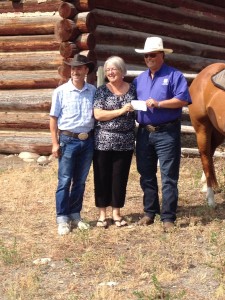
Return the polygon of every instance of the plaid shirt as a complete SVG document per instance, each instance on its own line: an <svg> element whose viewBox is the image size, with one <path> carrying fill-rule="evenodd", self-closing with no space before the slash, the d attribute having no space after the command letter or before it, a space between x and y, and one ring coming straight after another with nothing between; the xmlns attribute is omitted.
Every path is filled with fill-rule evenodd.
<svg viewBox="0 0 225 300"><path fill-rule="evenodd" d="M89 132L94 126L93 105L94 99L94 95L96 90L95 86L92 85L85 82L85 84L82 90L78 90L72 83L71 78L68 82L60 86L54 90L52 98L52 103L50 112L50 116L54 116L58 118L58 128L61 130L66 130L77 133L82 132Z"/></svg>

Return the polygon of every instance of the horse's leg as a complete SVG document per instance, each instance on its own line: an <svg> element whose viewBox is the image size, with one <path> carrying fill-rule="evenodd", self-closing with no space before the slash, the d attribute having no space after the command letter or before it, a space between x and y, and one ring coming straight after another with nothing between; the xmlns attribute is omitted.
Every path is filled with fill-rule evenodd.
<svg viewBox="0 0 225 300"><path fill-rule="evenodd" d="M206 179L207 184L207 188L206 199L209 206L214 207L215 207L214 193L213 188L218 186L217 181L215 175L215 173L213 161L213 153L211 148L212 128L212 127L206 125L208 124L199 123L197 127L197 129L196 133L198 146L203 169Z"/></svg>

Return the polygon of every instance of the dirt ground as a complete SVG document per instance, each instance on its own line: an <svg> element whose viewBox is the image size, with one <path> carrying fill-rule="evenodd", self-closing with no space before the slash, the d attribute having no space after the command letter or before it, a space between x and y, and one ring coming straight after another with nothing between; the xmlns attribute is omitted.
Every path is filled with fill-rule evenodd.
<svg viewBox="0 0 225 300"><path fill-rule="evenodd" d="M201 193L201 187L200 180L202 172L200 158L182 158L180 171L179 192L179 203L176 228L172 233L167 234L163 232L159 217L153 225L145 227L140 227L135 224L142 214L142 192L140 188L134 157L128 183L126 203L122 213L128 222L129 226L119 229L110 223L111 214L109 209L108 219L110 226L106 229L100 229L96 227L97 211L94 205L93 186L93 175L91 169L87 183L82 214L85 220L91 225L90 230L86 231L73 230L68 236L63 237L57 236L57 227L55 223L55 202L54 197L57 180L57 162L55 161L43 166L33 163L24 162L16 156L0 155L0 179L1 197L0 220L0 295L2 300L47 300L104 300L108 299L127 300L155 300L159 299L198 300L225 299L225 197L224 190L225 162L223 158L215 159L217 175L221 192L215 195L217 206L216 210L206 206L205 195ZM160 175L158 179L160 184Z"/></svg>

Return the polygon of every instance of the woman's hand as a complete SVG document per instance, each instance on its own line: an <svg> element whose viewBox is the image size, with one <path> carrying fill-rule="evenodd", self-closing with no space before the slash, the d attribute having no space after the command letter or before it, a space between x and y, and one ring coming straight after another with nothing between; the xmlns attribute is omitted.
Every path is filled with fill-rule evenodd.
<svg viewBox="0 0 225 300"><path fill-rule="evenodd" d="M121 114L126 114L127 113L135 111L134 110L131 104L129 103L128 103L124 105L121 109L123 113Z"/></svg>

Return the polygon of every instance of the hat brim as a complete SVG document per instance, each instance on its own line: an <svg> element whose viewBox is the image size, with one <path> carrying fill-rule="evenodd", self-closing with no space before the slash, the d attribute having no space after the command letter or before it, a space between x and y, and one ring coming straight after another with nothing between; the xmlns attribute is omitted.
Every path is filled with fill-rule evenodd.
<svg viewBox="0 0 225 300"><path fill-rule="evenodd" d="M164 49L150 49L152 50L148 49L150 50L144 49L136 49L134 50L138 53L144 54L154 52L161 52L161 51L165 53L165 54L169 54L173 52L173 50L171 49L166 49L162 48Z"/></svg>
<svg viewBox="0 0 225 300"><path fill-rule="evenodd" d="M95 66L94 62L90 62L92 61L86 63L69 61L64 61L64 63L72 67L76 67L80 66L85 65L87 66L89 70L88 74L89 74L94 71Z"/></svg>

